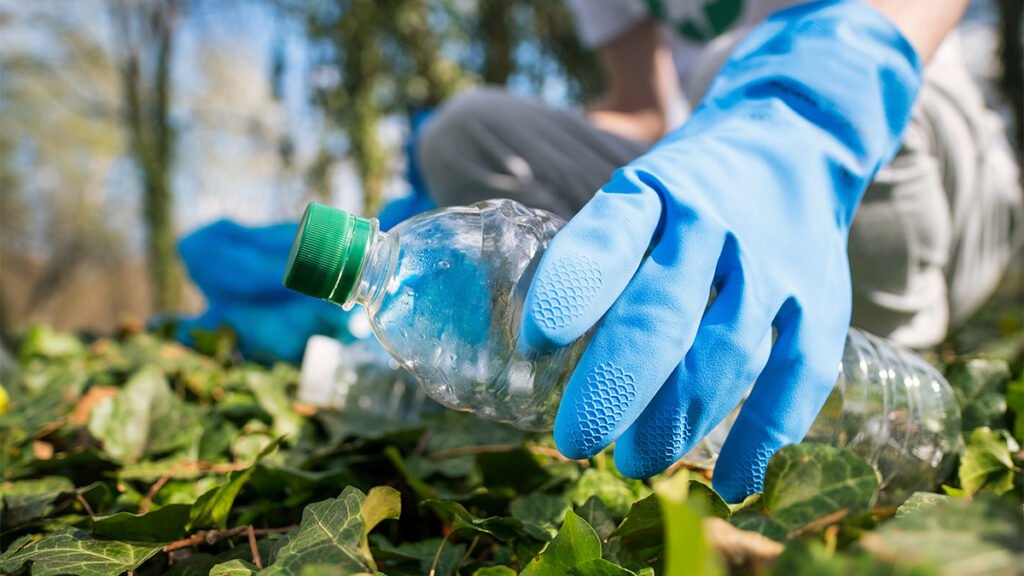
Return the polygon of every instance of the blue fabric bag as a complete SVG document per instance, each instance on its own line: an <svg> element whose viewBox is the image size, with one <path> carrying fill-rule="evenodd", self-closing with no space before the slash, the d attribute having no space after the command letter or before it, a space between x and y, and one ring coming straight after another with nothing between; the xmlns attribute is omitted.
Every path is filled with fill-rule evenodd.
<svg viewBox="0 0 1024 576"><path fill-rule="evenodd" d="M179 251L186 270L207 301L208 309L197 317L180 319L176 335L184 344L192 345L194 330L210 331L227 325L237 334L239 349L246 359L260 362L287 361L299 363L309 336L323 334L346 342L356 338L347 329L351 314L364 314L361 310L346 312L334 304L314 299L285 288L282 279L289 252L298 227L298 222L252 227L227 220L220 220L197 230L179 240ZM415 163L416 137L429 115L430 111L419 111L411 118L411 135L406 145L408 178L412 191L410 195L389 203L379 214L382 231L435 206L427 192Z"/></svg>

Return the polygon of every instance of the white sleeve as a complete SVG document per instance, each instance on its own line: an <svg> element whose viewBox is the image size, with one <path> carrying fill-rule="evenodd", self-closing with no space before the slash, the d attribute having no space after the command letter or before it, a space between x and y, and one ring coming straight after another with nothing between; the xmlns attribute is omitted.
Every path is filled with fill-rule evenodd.
<svg viewBox="0 0 1024 576"><path fill-rule="evenodd" d="M643 2L638 2L634 0L569 0L568 3L575 15L577 29L583 43L589 47L598 47L608 43L646 17L646 13Z"/></svg>

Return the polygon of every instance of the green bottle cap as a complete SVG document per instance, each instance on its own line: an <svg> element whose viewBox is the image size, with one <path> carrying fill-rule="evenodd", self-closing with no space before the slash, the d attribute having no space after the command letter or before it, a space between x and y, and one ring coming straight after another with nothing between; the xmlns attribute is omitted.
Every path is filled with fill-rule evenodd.
<svg viewBox="0 0 1024 576"><path fill-rule="evenodd" d="M358 217L342 210L312 202L307 208L301 222L288 259L283 283L286 287L308 295L342 304L349 299L353 291L374 234L374 226L370 219Z"/></svg>

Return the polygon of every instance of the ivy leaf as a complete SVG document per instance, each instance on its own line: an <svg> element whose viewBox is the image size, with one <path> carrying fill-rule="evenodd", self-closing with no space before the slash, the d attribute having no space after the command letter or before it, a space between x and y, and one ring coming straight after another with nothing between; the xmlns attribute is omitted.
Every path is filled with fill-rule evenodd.
<svg viewBox="0 0 1024 576"><path fill-rule="evenodd" d="M360 511L364 524L364 537L383 520L390 519L399 519L401 511L401 502L400 493L393 488L385 486L371 488Z"/></svg>
<svg viewBox="0 0 1024 576"><path fill-rule="evenodd" d="M583 505L576 507L575 512L591 525L595 530L603 541L609 538L616 529L616 524L610 512L607 508L597 496L591 496Z"/></svg>
<svg viewBox="0 0 1024 576"><path fill-rule="evenodd" d="M665 527L664 544L666 556L665 563L665 573L673 575L708 576L723 574L724 570L721 560L708 543L704 533L701 517L688 502L690 484L689 475L680 473L655 485L655 495L661 508L661 514Z"/></svg>
<svg viewBox="0 0 1024 576"><path fill-rule="evenodd" d="M959 360L950 365L946 371L946 377L952 387L961 411L962 426L965 433L984 426L1002 427L1008 425L1007 416L1007 385L1010 379L1010 369L1005 360L975 358L966 360Z"/></svg>
<svg viewBox="0 0 1024 576"><path fill-rule="evenodd" d="M1000 495L1014 489L1014 475L1021 470L1013 462L1012 455L1021 449L1009 433L1003 430L992 430L987 427L981 427L973 431L960 463L959 474L960 485L968 495L974 494L984 489Z"/></svg>
<svg viewBox="0 0 1024 576"><path fill-rule="evenodd" d="M510 568L502 566L492 566L480 568L473 572L473 576L517 576L515 571Z"/></svg>
<svg viewBox="0 0 1024 576"><path fill-rule="evenodd" d="M770 461L765 475L763 505L772 520L791 532L827 515L845 510L848 515L869 510L877 496L879 488L879 476L873 467L849 451L822 444L804 443L784 447L776 453Z"/></svg>
<svg viewBox="0 0 1024 576"><path fill-rule="evenodd" d="M229 515L235 499L251 475L253 468L251 467L241 471L234 471L229 474L226 482L202 494L190 508L190 520L188 524L190 529L203 528L226 528Z"/></svg>
<svg viewBox="0 0 1024 576"><path fill-rule="evenodd" d="M664 547L664 525L661 514L661 506L656 495L652 494L633 503L624 520L607 539L605 554L610 559L631 568L639 568L662 554Z"/></svg>
<svg viewBox="0 0 1024 576"><path fill-rule="evenodd" d="M208 553L198 552L194 552L186 558L176 560L164 576L209 576L213 567L220 563L225 563L223 559Z"/></svg>
<svg viewBox="0 0 1024 576"><path fill-rule="evenodd" d="M951 498L945 495L927 492L915 492L896 510L895 518L901 518L912 514L925 513L937 506L947 503Z"/></svg>
<svg viewBox="0 0 1024 576"><path fill-rule="evenodd" d="M399 492L393 488L385 486L371 488L360 510L363 523L363 533L361 543L362 550L366 557L372 558L369 548L367 537L370 531L382 521L388 519L399 519L401 511L401 497Z"/></svg>
<svg viewBox="0 0 1024 576"><path fill-rule="evenodd" d="M347 484L344 480L352 478L352 472L343 466L331 467L321 470L309 470L303 469L276 461L262 460L254 473L252 484L259 487L260 492L272 494L276 491L289 491L296 492L318 488L334 487Z"/></svg>
<svg viewBox="0 0 1024 576"><path fill-rule="evenodd" d="M338 412L317 412L316 419L325 430L329 444L337 444L348 440L354 445L362 446L375 444L393 447L414 443L422 436L424 429L423 424L382 418L380 415L359 411L353 408Z"/></svg>
<svg viewBox="0 0 1024 576"><path fill-rule="evenodd" d="M1024 563L1024 518L1017 507L1007 506L992 494L980 494L973 499L953 498L922 513L907 514L883 525L876 531L863 535L859 545L883 560L901 565L926 563L940 568L943 574L962 576L986 574L1016 574Z"/></svg>
<svg viewBox="0 0 1024 576"><path fill-rule="evenodd" d="M694 505L702 513L715 517L723 519L728 519L731 514L731 510L728 504L721 495L708 484L699 480L691 479L688 486L688 496L687 501Z"/></svg>
<svg viewBox="0 0 1024 576"><path fill-rule="evenodd" d="M519 575L521 576L563 576L579 565L601 558L601 542L594 529L572 511L567 511L565 519L556 536L540 555L534 558Z"/></svg>
<svg viewBox="0 0 1024 576"><path fill-rule="evenodd" d="M372 573L376 571L373 559L365 554L363 544L365 529L361 511L367 496L357 489L347 486L339 497L309 505L304 510L299 528L279 550L276 561L260 574L264 576L299 576L307 565L329 564L346 573Z"/></svg>
<svg viewBox="0 0 1024 576"><path fill-rule="evenodd" d="M285 437L290 445L297 441L304 423L304 419L292 409L292 403L285 390L285 383L266 372L252 369L245 372L245 382L255 397L260 407L270 415L272 422L272 434L276 437Z"/></svg>
<svg viewBox="0 0 1024 576"><path fill-rule="evenodd" d="M925 565L912 565L908 563L897 564L876 558L864 553L829 552L821 543L813 541L807 542L798 539L789 543L783 552L772 564L769 572L770 576L791 576L795 574L812 574L826 576L938 576L939 572L935 568Z"/></svg>
<svg viewBox="0 0 1024 576"><path fill-rule="evenodd" d="M490 488L509 487L520 493L526 493L537 489L550 479L549 475L537 461L536 457L524 448L519 447L505 451L480 453L476 457L476 462L483 477L484 484Z"/></svg>
<svg viewBox="0 0 1024 576"><path fill-rule="evenodd" d="M137 481L150 484L165 476L170 480L189 480L201 477L205 474L197 466L189 465L193 460L176 456L167 459L153 460L145 460L137 462L124 464L116 476L122 481Z"/></svg>
<svg viewBox="0 0 1024 576"><path fill-rule="evenodd" d="M145 456L198 446L199 438L201 434L200 413L193 405L186 404L172 392L163 373L156 367L148 366L135 374L117 395L104 400L92 410L88 426L90 433L102 442L104 451L114 459L126 462L134 462Z"/></svg>
<svg viewBox="0 0 1024 576"><path fill-rule="evenodd" d="M215 555L203 552L193 552L183 558L179 556L175 558L168 571L160 573L166 576L208 576L216 565L226 564L225 568L239 569L243 567L247 567L255 572L260 571L251 564L252 551L247 539L243 536L236 541L238 542L234 547ZM272 564L275 559L278 545L287 540L285 536L273 535L262 538L258 538L256 542L259 555L265 565ZM240 560L242 563L234 563L233 560Z"/></svg>
<svg viewBox="0 0 1024 576"><path fill-rule="evenodd" d="M406 483L415 493L420 498L427 500L434 499L438 497L436 489L421 478L410 469L398 448L394 446L388 446L383 449L383 454L403 477Z"/></svg>
<svg viewBox="0 0 1024 576"><path fill-rule="evenodd" d="M510 451L521 447L526 437L526 433L511 427L450 410L444 410L437 413L431 413L424 416L423 422L430 430L427 452L429 457L410 457L407 463L411 471L419 478L426 478L435 474L446 476L450 478L465 478L478 470L478 459L472 454L460 454L459 450L475 445L508 446Z"/></svg>
<svg viewBox="0 0 1024 576"><path fill-rule="evenodd" d="M601 559L598 559L578 565L569 572L569 576L636 576L636 573L632 571L617 565L607 560Z"/></svg>
<svg viewBox="0 0 1024 576"><path fill-rule="evenodd" d="M141 542L157 542L164 543L181 537L189 520L191 506L184 504L170 504L145 514L133 514L126 512L120 512L107 516L96 518L93 523L93 535L102 538L118 540L129 540Z"/></svg>
<svg viewBox="0 0 1024 576"><path fill-rule="evenodd" d="M25 476L24 470L33 467L37 475L43 472L38 469L39 461L34 459L29 444L42 430L54 425L58 425L63 421L66 408L65 391L78 386L77 382L53 382L48 378L41 391L18 390L15 386L10 386L11 400L7 414L0 414L0 475L7 477ZM76 377L70 373L67 378L84 378L84 374ZM65 378L53 378L61 380Z"/></svg>
<svg viewBox="0 0 1024 576"><path fill-rule="evenodd" d="M354 574L332 564L311 564L304 566L300 573L300 576L373 576L369 573L362 572Z"/></svg>
<svg viewBox="0 0 1024 576"><path fill-rule="evenodd" d="M228 518L237 495L248 481L262 458L277 448L282 439L278 438L272 442L260 452L253 464L243 470L232 471L228 475L226 482L202 494L191 507L189 524L191 528L204 528L209 527L226 528Z"/></svg>
<svg viewBox="0 0 1024 576"><path fill-rule="evenodd" d="M164 544L139 543L93 539L86 531L66 529L48 535L33 543L20 540L11 546L0 558L0 572L11 574L18 572L24 564L30 563L32 576L54 576L73 573L78 576L115 576L136 568L161 550Z"/></svg>
<svg viewBox="0 0 1024 576"><path fill-rule="evenodd" d="M106 510L108 506L114 499L114 495L110 487L104 482L97 481L85 486L76 489L77 494L91 507L94 513Z"/></svg>
<svg viewBox="0 0 1024 576"><path fill-rule="evenodd" d="M533 538L524 527L522 522L516 518L496 516L481 518L472 514L463 506L457 502L434 500L428 500L423 503L433 509L446 519L455 531L464 531L481 534L485 534L505 542L518 538Z"/></svg>
<svg viewBox="0 0 1024 576"><path fill-rule="evenodd" d="M615 518L620 519L625 517L633 502L650 494L649 490L639 481L627 479L618 474L608 470L593 468L588 468L580 477L577 483L569 488L567 494L575 505L582 505L592 496L597 496L612 513Z"/></svg>
<svg viewBox="0 0 1024 576"><path fill-rule="evenodd" d="M68 478L58 477L45 477L38 479L0 483L0 503L3 511L2 522L4 529L14 528L28 522L48 515L53 509L53 504L62 494L74 492L74 486Z"/></svg>
<svg viewBox="0 0 1024 576"><path fill-rule="evenodd" d="M783 542L786 540L788 532L785 527L776 522L762 511L749 509L742 509L733 514L729 519L729 523L740 529L755 532L773 540Z"/></svg>
<svg viewBox="0 0 1024 576"><path fill-rule="evenodd" d="M64 332L58 332L45 325L35 325L28 330L24 337L18 353L20 358L25 359L36 356L52 359L82 355L84 348L80 341L72 334Z"/></svg>
<svg viewBox="0 0 1024 576"><path fill-rule="evenodd" d="M225 453L229 451L234 440L240 433L239 429L231 423L215 415L211 415L205 419L198 446L198 459L208 461L215 461Z"/></svg>
<svg viewBox="0 0 1024 576"><path fill-rule="evenodd" d="M408 571L417 576L429 573L432 568L435 572L435 576L455 576L458 567L466 551L466 544L453 544L449 541L439 538L431 538L415 542L404 542L396 546L385 538L375 535L371 537L375 552L374 559L383 562L387 562L389 574L403 561L415 561L416 567Z"/></svg>
<svg viewBox="0 0 1024 576"><path fill-rule="evenodd" d="M664 535L665 527L662 515L662 505L657 496L653 494L633 503L623 522L606 539L605 553L606 557L632 569L638 569L662 555L665 545ZM717 517L729 517L729 508L722 498L705 483L692 479L686 471L682 471L671 477L671 482L684 482L686 486L684 498L700 513L706 512Z"/></svg>
<svg viewBox="0 0 1024 576"><path fill-rule="evenodd" d="M254 564L240 559L235 559L230 561L213 566L209 572L209 576L251 576L256 574L259 570Z"/></svg>
<svg viewBox="0 0 1024 576"><path fill-rule="evenodd" d="M544 541L550 541L557 533L557 526L563 522L566 513L570 507L570 502L563 496L557 496L536 492L517 498L510 503L510 512L512 517L521 521L525 530L539 540Z"/></svg>
<svg viewBox="0 0 1024 576"><path fill-rule="evenodd" d="M1017 378L1008 383L1007 388L1006 395L1008 411L1013 415L1012 433L1017 443L1024 442L1024 375L1018 374Z"/></svg>

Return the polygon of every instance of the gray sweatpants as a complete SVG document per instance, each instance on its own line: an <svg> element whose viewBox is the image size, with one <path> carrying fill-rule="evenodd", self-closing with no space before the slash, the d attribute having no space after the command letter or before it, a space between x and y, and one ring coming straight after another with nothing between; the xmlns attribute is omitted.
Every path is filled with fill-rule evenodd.
<svg viewBox="0 0 1024 576"><path fill-rule="evenodd" d="M853 284L853 325L916 348L935 344L944 337L950 325L967 318L993 290L1024 234L1024 212L1017 168L999 120L987 110L981 94L962 66L936 58L926 71L925 82L900 152L890 165L881 170L868 189L852 225L848 246ZM556 109L490 87L461 94L442 108L424 130L417 158L429 190L439 205L460 205L497 197L509 198L571 218L614 173L649 147L594 128L580 111Z"/></svg>

